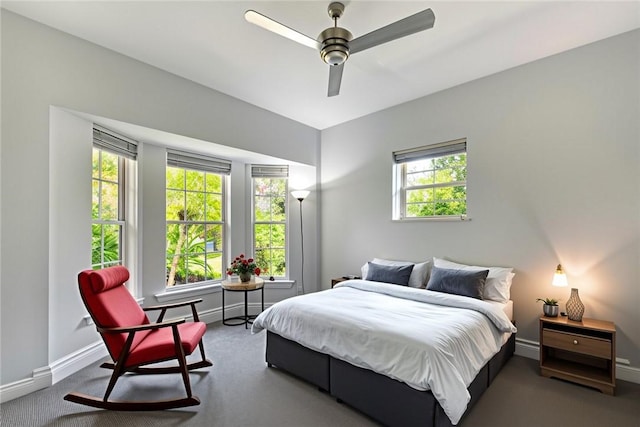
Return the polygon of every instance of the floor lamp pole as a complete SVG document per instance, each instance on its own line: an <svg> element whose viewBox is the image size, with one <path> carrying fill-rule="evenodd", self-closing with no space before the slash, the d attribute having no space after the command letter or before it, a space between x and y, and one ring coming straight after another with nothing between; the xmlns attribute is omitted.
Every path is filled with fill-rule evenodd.
<svg viewBox="0 0 640 427"><path fill-rule="evenodd" d="M292 191L292 195L299 201L300 219L301 244L301 282L302 294L306 293L305 292L304 283L304 244L303 221L302 202L308 195L310 191L304 190L300 190L296 191Z"/></svg>
<svg viewBox="0 0 640 427"><path fill-rule="evenodd" d="M302 200L304 199L300 199L300 206L299 204L300 210L300 220L301 242L301 280L302 294L306 293L305 292L304 283L304 244L303 223Z"/></svg>

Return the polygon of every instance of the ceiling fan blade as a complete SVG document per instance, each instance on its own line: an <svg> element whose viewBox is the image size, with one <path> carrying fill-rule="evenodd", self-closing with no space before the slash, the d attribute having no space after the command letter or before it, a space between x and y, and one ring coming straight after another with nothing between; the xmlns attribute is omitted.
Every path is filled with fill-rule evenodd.
<svg viewBox="0 0 640 427"><path fill-rule="evenodd" d="M432 28L435 21L435 16L431 9L427 9L364 35L357 38L349 42L349 49L351 54L415 33L421 31Z"/></svg>
<svg viewBox="0 0 640 427"><path fill-rule="evenodd" d="M329 97L335 96L339 94L340 90L341 82L343 71L344 63L329 67L330 71L329 75L328 96Z"/></svg>
<svg viewBox="0 0 640 427"><path fill-rule="evenodd" d="M246 20L251 23L270 31L294 41L317 50L320 50L320 43L316 40L291 28L253 10L247 10L244 15Z"/></svg>

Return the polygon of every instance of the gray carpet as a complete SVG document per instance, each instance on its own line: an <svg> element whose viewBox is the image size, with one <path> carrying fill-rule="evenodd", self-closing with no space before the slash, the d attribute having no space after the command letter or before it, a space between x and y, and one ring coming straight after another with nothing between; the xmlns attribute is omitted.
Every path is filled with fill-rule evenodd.
<svg viewBox="0 0 640 427"><path fill-rule="evenodd" d="M267 369L264 359L265 333L253 335L242 327L228 327L217 323L210 326L205 337L207 355L214 363L214 367L190 373L193 391L203 402L200 406L167 411L136 413L98 410L64 401L63 396L71 390L102 397L111 371L99 368L97 363L65 379L52 387L3 404L0 408L0 425L5 426L170 426L267 427L373 426L378 425L363 415L337 402L329 395L276 369ZM489 389L460 425L464 427L507 427L560 425L568 427L613 426L640 427L640 385L620 382L616 397L607 396L593 390L572 384L540 377L537 370L537 361L514 356ZM116 399L155 399L181 396L183 390L179 375L129 376L119 379L112 397Z"/></svg>

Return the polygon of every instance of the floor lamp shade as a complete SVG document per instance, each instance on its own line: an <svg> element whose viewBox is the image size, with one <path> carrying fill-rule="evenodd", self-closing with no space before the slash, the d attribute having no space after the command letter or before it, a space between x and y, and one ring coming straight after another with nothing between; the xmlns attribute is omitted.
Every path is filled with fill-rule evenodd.
<svg viewBox="0 0 640 427"><path fill-rule="evenodd" d="M301 202L310 194L310 191L306 190L296 190L291 192L292 196L297 199Z"/></svg>

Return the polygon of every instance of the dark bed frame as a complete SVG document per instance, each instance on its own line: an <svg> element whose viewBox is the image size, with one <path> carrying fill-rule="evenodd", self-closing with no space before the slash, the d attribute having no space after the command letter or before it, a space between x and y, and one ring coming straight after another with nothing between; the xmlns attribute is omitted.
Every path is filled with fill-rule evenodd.
<svg viewBox="0 0 640 427"><path fill-rule="evenodd" d="M390 426L453 427L451 422L438 402L430 391L418 391L399 381L310 349L267 330L266 361L269 367L275 366L311 383L335 397L338 402L343 402L385 425ZM515 334L513 334L500 350L481 370L468 388L471 397L465 415L489 386L503 366L512 356L515 350Z"/></svg>

